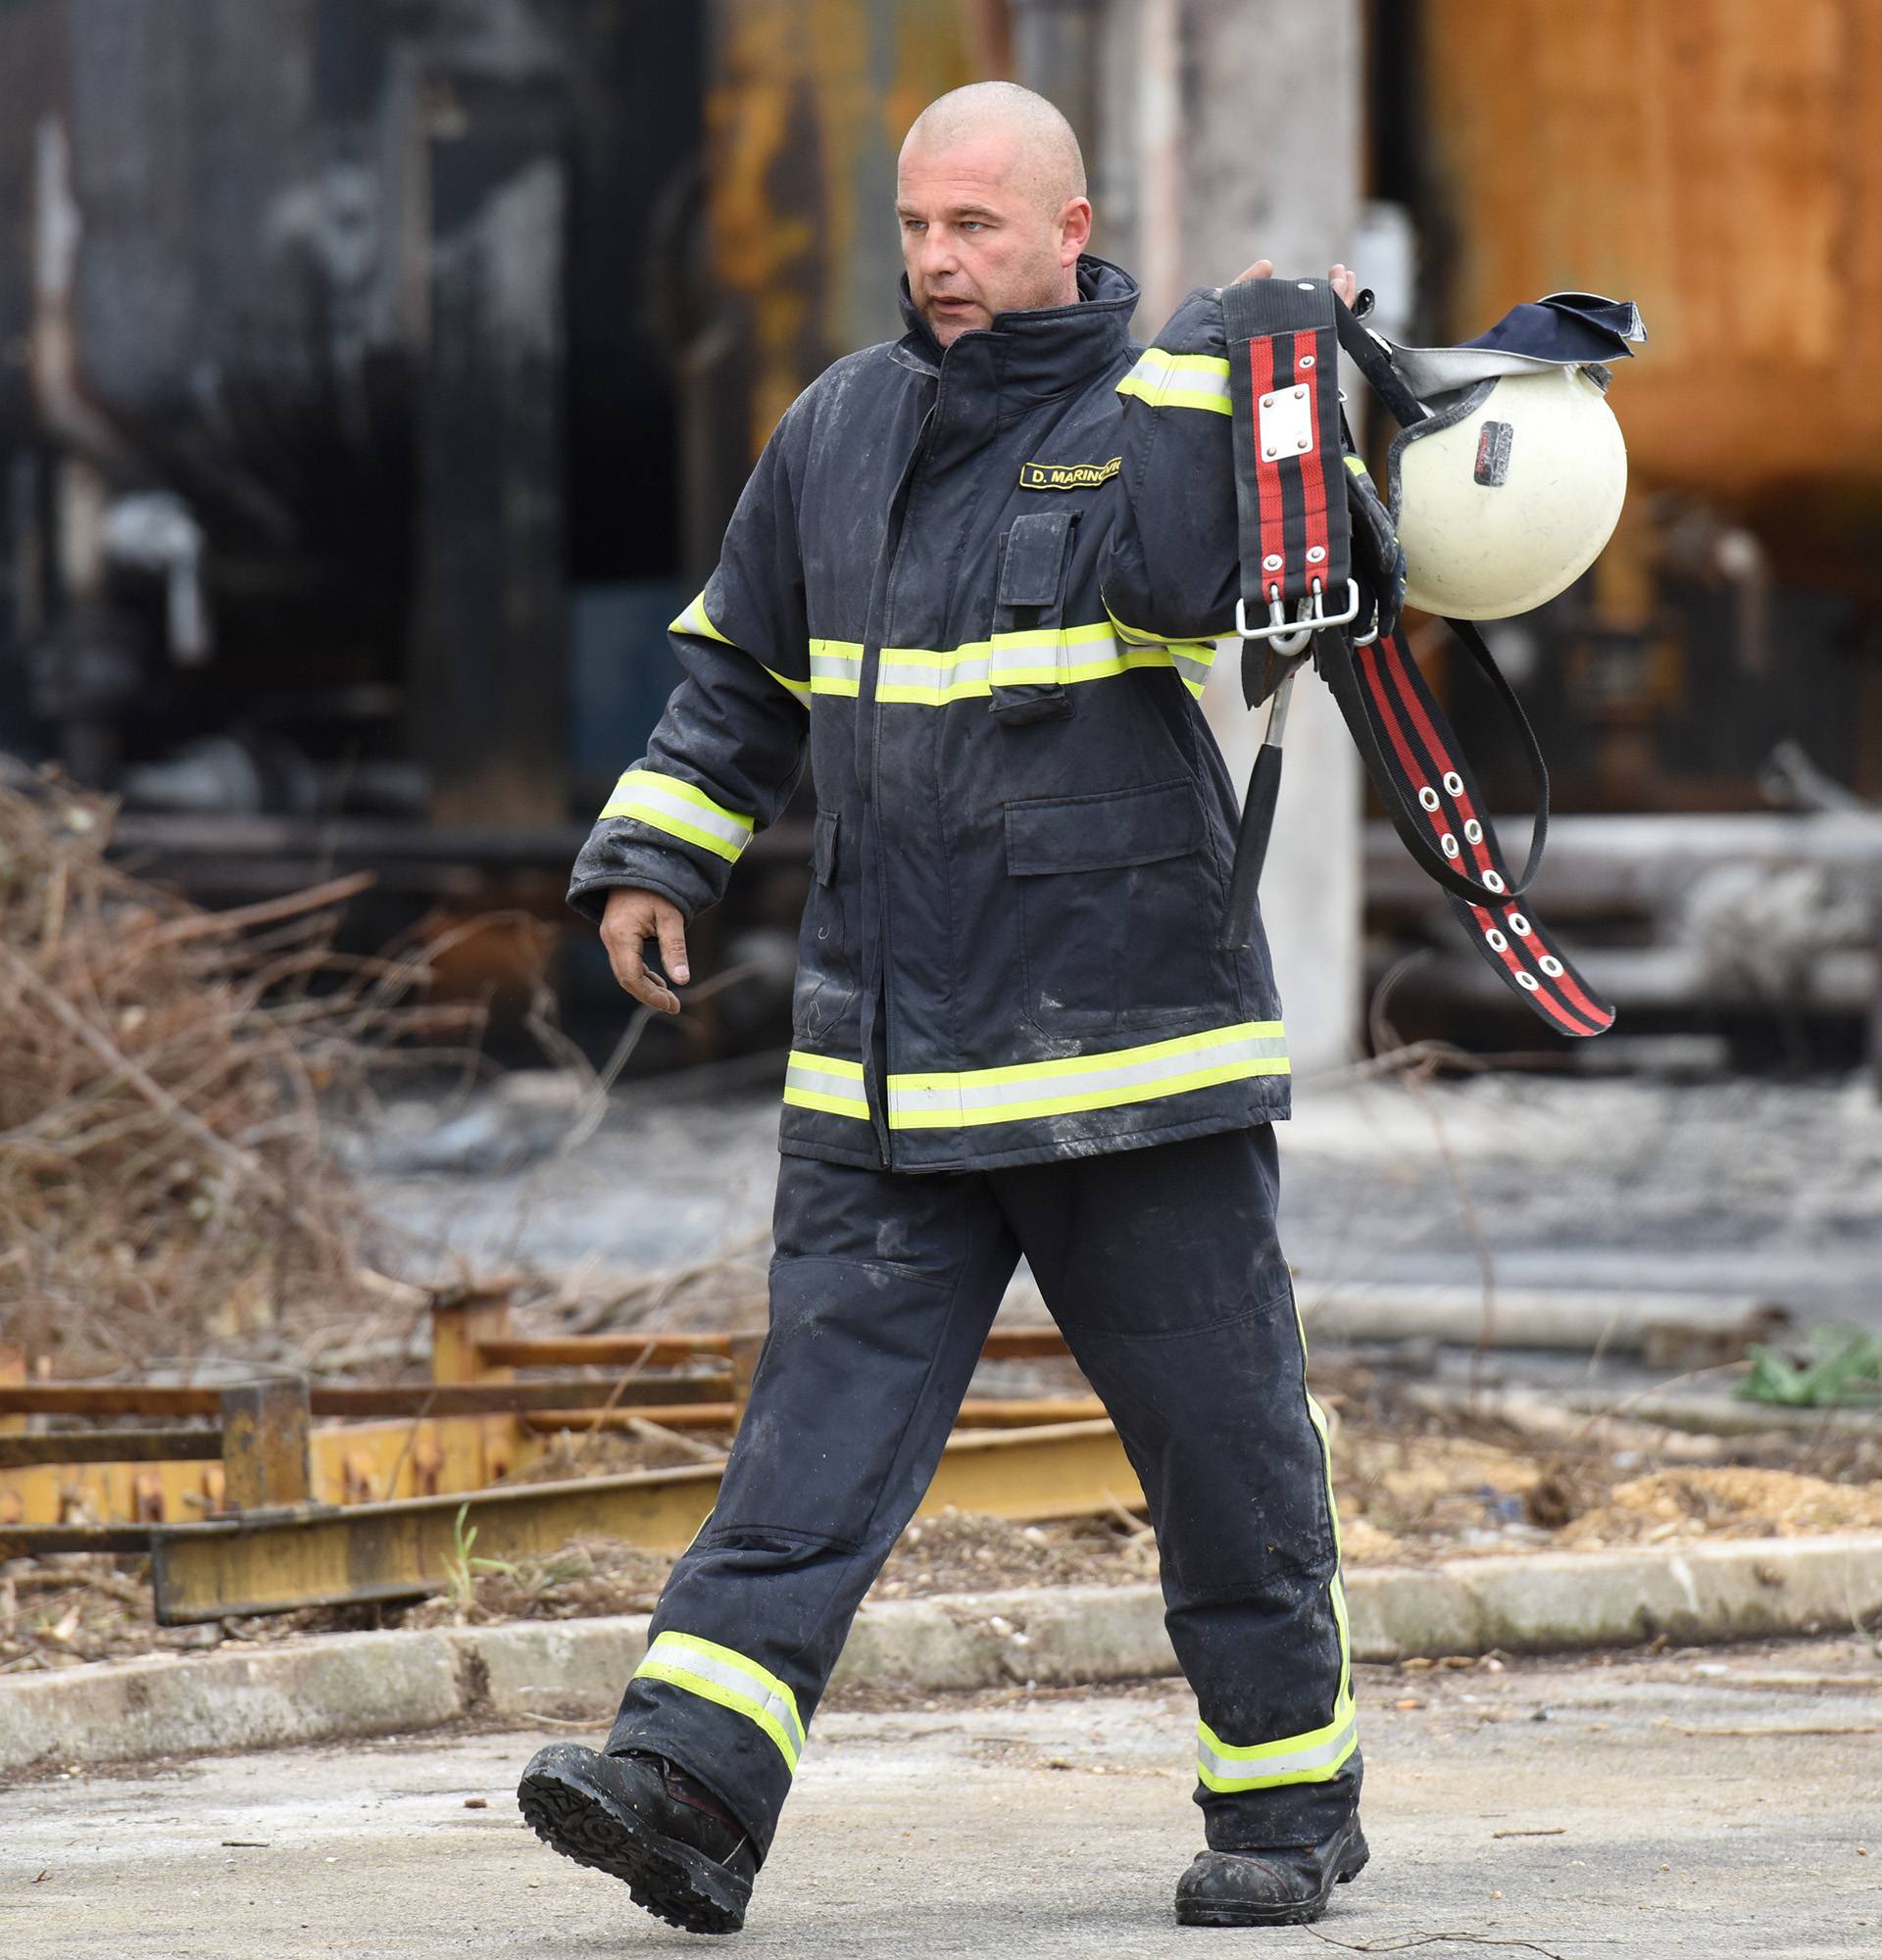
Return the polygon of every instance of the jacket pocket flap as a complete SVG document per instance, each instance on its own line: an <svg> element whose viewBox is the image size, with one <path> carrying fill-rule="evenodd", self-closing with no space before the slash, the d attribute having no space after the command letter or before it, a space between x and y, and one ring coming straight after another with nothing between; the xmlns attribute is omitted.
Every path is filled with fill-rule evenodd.
<svg viewBox="0 0 1882 1960"><path fill-rule="evenodd" d="M1006 536L996 603L1004 607L1048 607L1059 600L1064 564L1072 523L1071 513L1059 511L1021 514L1014 519Z"/></svg>
<svg viewBox="0 0 1882 1960"><path fill-rule="evenodd" d="M1007 869L1011 875L1034 875L1126 867L1189 855L1202 843L1202 810L1192 782L1185 779L1139 789L1070 798L1030 800L1006 804Z"/></svg>

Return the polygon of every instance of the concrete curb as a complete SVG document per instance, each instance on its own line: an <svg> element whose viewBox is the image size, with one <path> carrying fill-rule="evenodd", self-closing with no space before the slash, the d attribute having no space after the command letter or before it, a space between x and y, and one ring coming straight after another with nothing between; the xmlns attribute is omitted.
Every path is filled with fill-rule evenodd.
<svg viewBox="0 0 1882 1960"><path fill-rule="evenodd" d="M292 1647L103 1663L0 1683L0 1774L42 1764L99 1764L418 1731L469 1717L606 1720L647 1642L645 1615L464 1629L317 1637ZM1373 1661L1489 1651L1539 1652L1631 1645L1659 1636L1686 1644L1844 1629L1882 1615L1882 1532L1805 1539L1763 1539L1643 1550L1524 1554L1349 1572L1347 1584L1354 1657ZM1025 1683L1053 1686L1114 1683L1176 1673L1157 1587L1026 1589L865 1605L835 1677L839 1684L922 1692Z"/></svg>

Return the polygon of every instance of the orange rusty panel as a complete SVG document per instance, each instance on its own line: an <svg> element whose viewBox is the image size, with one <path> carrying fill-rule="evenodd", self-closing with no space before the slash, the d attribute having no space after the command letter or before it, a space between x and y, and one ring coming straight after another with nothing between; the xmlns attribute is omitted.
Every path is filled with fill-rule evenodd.
<svg viewBox="0 0 1882 1960"><path fill-rule="evenodd" d="M1636 366L1622 368L1614 393L1637 481L1737 497L1801 479L1882 482L1882 338L1862 326L1882 298L1882 146L1872 140L1882 100L1882 10L1863 0L1695 0L1644 7L1627 1L1425 0L1423 115L1444 219L1446 330L1474 335L1513 303L1570 286L1638 300L1653 337Z"/></svg>
<svg viewBox="0 0 1882 1960"><path fill-rule="evenodd" d="M706 120L714 283L736 300L751 380L751 449L754 457L795 395L844 351L899 330L892 295L900 262L893 208L895 159L908 123L932 97L984 74L996 40L987 0L721 0L715 10Z"/></svg>

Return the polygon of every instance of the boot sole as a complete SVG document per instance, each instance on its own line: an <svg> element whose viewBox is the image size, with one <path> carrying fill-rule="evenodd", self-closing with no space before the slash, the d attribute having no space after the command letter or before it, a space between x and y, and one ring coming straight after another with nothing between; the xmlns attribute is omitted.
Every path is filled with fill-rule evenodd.
<svg viewBox="0 0 1882 1960"><path fill-rule="evenodd" d="M726 1935L742 1929L750 1888L699 1850L657 1833L647 1822L565 1766L551 1766L524 1776L517 1795L522 1816L543 1842L573 1862L622 1880L636 1905L680 1930L703 1935Z"/></svg>
<svg viewBox="0 0 1882 1960"><path fill-rule="evenodd" d="M1179 1924L1203 1927L1231 1927L1307 1924L1318 1920L1325 1913L1334 1885L1351 1883L1369 1861L1369 1848L1362 1838L1356 1841L1326 1888L1309 1899L1270 1906L1193 1903L1178 1902L1176 1916Z"/></svg>

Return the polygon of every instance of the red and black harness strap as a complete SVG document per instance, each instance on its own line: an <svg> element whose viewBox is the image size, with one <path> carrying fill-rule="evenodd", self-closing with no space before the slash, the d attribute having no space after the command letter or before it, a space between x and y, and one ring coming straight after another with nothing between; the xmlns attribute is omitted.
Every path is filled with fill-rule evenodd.
<svg viewBox="0 0 1882 1960"><path fill-rule="evenodd" d="M1360 705L1401 806L1414 806L1443 858L1464 872L1472 896L1448 886L1447 896L1463 928L1496 973L1545 1020L1566 1036L1593 1036L1613 1023L1614 1010L1595 994L1520 902L1480 793L1449 724L1399 633L1393 632L1362 648L1338 650L1349 659L1362 699ZM1378 784L1389 808L1395 800Z"/></svg>
<svg viewBox="0 0 1882 1960"><path fill-rule="evenodd" d="M1251 709L1272 696L1276 702L1245 796L1219 943L1227 951L1247 946L1255 926L1257 893L1278 794L1288 683L1307 657L1308 633L1289 629L1301 620L1347 612L1352 542L1343 461L1335 297L1326 281L1247 280L1222 289L1221 302L1229 371L1240 574L1238 627L1243 629L1241 675L1244 698Z"/></svg>
<svg viewBox="0 0 1882 1960"><path fill-rule="evenodd" d="M1349 625L1313 630L1312 656L1346 721L1388 816L1417 863L1442 886L1461 921L1494 972L1543 1019L1565 1035L1592 1036L1611 1026L1614 1016L1519 904L1539 868L1547 827L1548 782L1539 745L1516 697L1473 624L1446 622L1499 695L1518 731L1536 784L1537 817L1523 873L1513 880L1456 736L1401 637L1389 628L1368 644L1358 644ZM1402 423L1425 413L1326 282L1269 279L1226 287L1222 302L1229 360L1244 621L1251 626L1297 613L1302 597L1344 595L1352 551L1334 345L1343 339L1390 411ZM1279 746L1273 732L1261 751L1245 807L1223 935L1225 946L1246 943L1278 783ZM1251 706L1273 690L1276 662L1266 641L1244 639L1243 681ZM1312 394L1283 397L1280 391L1301 386L1303 370Z"/></svg>
<svg viewBox="0 0 1882 1960"><path fill-rule="evenodd" d="M1314 608L1329 615L1343 611L1350 573L1351 538L1342 457L1335 297L1326 281L1247 280L1222 289L1235 448L1241 584L1245 617L1251 623L1289 619ZM1252 702L1263 697L1263 643L1244 641L1244 690Z"/></svg>

